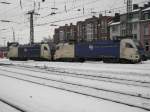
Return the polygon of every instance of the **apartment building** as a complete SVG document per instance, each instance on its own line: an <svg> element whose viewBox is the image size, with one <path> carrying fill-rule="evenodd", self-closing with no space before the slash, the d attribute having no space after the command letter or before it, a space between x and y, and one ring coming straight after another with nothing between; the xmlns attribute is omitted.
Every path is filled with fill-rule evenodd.
<svg viewBox="0 0 150 112"><path fill-rule="evenodd" d="M113 18L109 16L105 16L99 15L99 17L94 16L90 18L86 19L83 21L78 21L76 25L74 25L71 23L70 25L60 26L59 28L55 29L54 38L54 42L57 43L67 42L72 41L76 42L87 41L92 41L104 39L109 39L110 35L109 37L109 31L108 27L109 28L108 24L112 19Z"/></svg>
<svg viewBox="0 0 150 112"><path fill-rule="evenodd" d="M131 14L132 15L128 22L129 24L130 22L131 28L131 32L132 36L130 38L134 39L137 42L141 43L141 44L144 48L146 53L149 55L150 53L150 1L149 3L144 5L143 7L139 7L138 4L133 4L133 10ZM112 21L109 25L110 29L110 38L113 39L119 37L119 38L121 37L125 37L127 34L127 15L126 13L124 14L116 14Z"/></svg>

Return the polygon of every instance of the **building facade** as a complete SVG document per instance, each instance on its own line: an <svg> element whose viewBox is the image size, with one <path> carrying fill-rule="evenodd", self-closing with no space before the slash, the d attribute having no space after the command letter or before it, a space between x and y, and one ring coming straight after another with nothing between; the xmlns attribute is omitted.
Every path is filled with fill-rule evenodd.
<svg viewBox="0 0 150 112"><path fill-rule="evenodd" d="M140 23L140 30L141 42L144 47L146 52L148 52L149 56L150 54L150 4L149 7L143 10L142 13L142 17Z"/></svg>
<svg viewBox="0 0 150 112"><path fill-rule="evenodd" d="M146 4L145 3L144 7L139 7L138 4L134 4L133 6L133 10L131 14L132 15L129 21L128 22L131 26L131 38L135 40L137 42L141 43L141 44L143 47L145 51L149 56L150 54L150 3ZM110 38L113 39L119 37L119 38L121 37L125 37L127 36L127 14L116 14L111 23L109 24L110 28ZM118 19L116 21L116 18L120 18Z"/></svg>
<svg viewBox="0 0 150 112"><path fill-rule="evenodd" d="M77 33L77 29L75 24L74 26L72 23L70 25L66 24L65 26L60 26L60 27L55 29L53 39L54 39L54 43L57 43L55 44L60 43L65 43L71 41L75 41L77 36L76 37Z"/></svg>
<svg viewBox="0 0 150 112"><path fill-rule="evenodd" d="M80 21L75 25L72 24L72 23L68 26L69 25L62 26L56 29L55 28L54 41L56 43L63 43L61 42L65 43L71 41L77 42L86 41L91 41L103 39L109 39L109 31L108 27L109 28L108 24L112 19L112 17L108 16L103 16L101 15L98 17L93 16L92 18L89 18L84 21Z"/></svg>

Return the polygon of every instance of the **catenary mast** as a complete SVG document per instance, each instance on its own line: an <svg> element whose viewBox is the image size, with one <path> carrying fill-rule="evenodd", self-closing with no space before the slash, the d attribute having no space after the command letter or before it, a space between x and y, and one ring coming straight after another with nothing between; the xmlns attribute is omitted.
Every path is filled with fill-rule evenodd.
<svg viewBox="0 0 150 112"><path fill-rule="evenodd" d="M127 6L127 11L126 24L126 36L132 38L132 25L131 21L132 17L132 0L127 0L127 4L126 2Z"/></svg>

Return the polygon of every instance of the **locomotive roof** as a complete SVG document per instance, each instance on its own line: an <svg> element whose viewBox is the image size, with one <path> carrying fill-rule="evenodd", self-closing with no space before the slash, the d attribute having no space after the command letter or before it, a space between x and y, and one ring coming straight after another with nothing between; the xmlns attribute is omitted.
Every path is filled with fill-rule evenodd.
<svg viewBox="0 0 150 112"><path fill-rule="evenodd" d="M116 43L117 44L118 43L119 44L121 40L96 40L98 41L85 42L80 42L77 44L112 44Z"/></svg>

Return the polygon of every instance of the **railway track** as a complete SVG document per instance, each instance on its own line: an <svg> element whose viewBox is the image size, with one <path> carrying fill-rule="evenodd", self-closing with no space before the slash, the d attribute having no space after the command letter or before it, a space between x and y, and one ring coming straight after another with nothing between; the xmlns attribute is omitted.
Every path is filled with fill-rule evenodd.
<svg viewBox="0 0 150 112"><path fill-rule="evenodd" d="M128 65L132 65L130 64L124 64L123 69L127 69L128 71L128 69L133 70L133 69L140 70L149 70L149 65L144 64L145 62L140 63L142 64L137 64L129 67ZM117 66L120 67L120 65L119 64L115 66L114 68L113 65L114 64L109 63L109 64L104 66L109 67L110 67L114 69L116 69ZM84 62L91 65L95 65L95 64L99 65L101 63L99 62ZM138 65L142 65L143 66L138 66Z"/></svg>
<svg viewBox="0 0 150 112"><path fill-rule="evenodd" d="M78 82L82 79L86 79L89 84L89 81L96 81L96 83L103 84L104 81L106 83L104 84L110 83L109 88L113 85L110 84L119 84L124 86L120 86L114 89L120 92L124 91L122 92L127 93L121 88L125 88L127 86L131 86L127 88L129 89L125 91L129 91L130 89L130 93L132 93L134 95L143 97L150 98L150 94L149 93L150 91L148 91L147 90L149 90L150 86L150 84L148 83L144 83L144 84L140 82L136 82L135 84L134 80L131 84L131 81L121 80L117 79L117 81L115 78L115 80L111 78L111 81L109 77L104 79L103 77L102 79L95 77L93 79L93 75L92 77L86 76L88 75L83 74L85 76L82 76L82 74L78 74L79 75L73 74L68 73L70 72L61 72L53 71L49 71L49 68L48 71L45 71L45 68L44 70L40 68L41 69L37 68L33 68L35 67L30 68L27 66L22 67L16 66L11 67L9 66L11 68L23 69L26 70L24 69L34 72L43 73L50 74L45 76L45 77L49 76L53 76L49 78L52 78L56 80L61 80L62 76L65 77L62 79L67 79L68 77L72 77L77 79L78 77ZM94 83L90 83L89 85L93 85L93 87L98 87L99 89L99 86L95 85L92 84ZM137 91L137 90L133 88L137 87L142 91ZM101 89L105 88L105 89L109 87L102 87L100 86ZM143 93L143 91L146 91L148 94ZM141 88L145 88L146 89L141 89ZM36 74L35 76L37 76Z"/></svg>
<svg viewBox="0 0 150 112"><path fill-rule="evenodd" d="M129 72L128 71L122 72L117 72L120 70L114 71L102 70L98 71L86 70L87 71L83 71L80 73L84 74L85 72L89 74L93 74L91 73L96 74L98 74L94 76L99 76L99 75L103 76L104 73L106 78L106 76L109 76L111 78L117 78L117 75L122 76L126 76L122 78L126 78L127 76L132 77L133 77L134 80L137 81L139 80L135 80L137 76L140 77L145 78L145 79L149 78L149 80L146 82L150 82L150 75L149 70L148 73L141 73L135 72L131 72L132 70ZM68 72L68 69L60 68L52 67L48 67L48 69L54 69L58 71L64 72ZM74 71L72 72L69 71L69 73L79 73L76 71L79 71L79 69L74 69ZM142 83L142 79L138 79L141 81ZM113 73L113 76L110 76L112 75ZM111 75L109 75L110 73Z"/></svg>
<svg viewBox="0 0 150 112"><path fill-rule="evenodd" d="M4 104L9 106L9 107L14 109L18 112L27 112L27 111L14 104L7 101L1 98L0 97L0 102L2 102Z"/></svg>
<svg viewBox="0 0 150 112"><path fill-rule="evenodd" d="M46 69L48 70L47 71L59 72L60 73L65 73L77 75L80 75L88 77L88 76L91 77L95 77L96 79L100 78L107 79L119 80L131 82L136 83L140 83L140 87L141 85L145 85L145 88L147 84L148 86L146 87L149 87L150 83L150 76L146 75L147 76L140 74L138 74L138 76L140 76L142 78L149 78L149 80L147 81L145 80L144 82L141 78L141 80L137 80L137 78L136 80L137 74L135 74L131 73L133 74L128 73L130 74L127 73L123 74L125 73L117 72L104 71L96 72L92 71L92 72L87 70L85 75L85 70L84 73L80 72L82 73L76 72L72 72L65 69L59 70L59 68L54 68L50 67ZM121 78L116 76L116 75L120 75L122 76L122 75L126 77L122 77ZM128 79L127 75L128 76L132 76L133 77L132 79ZM77 71L79 70L74 70ZM98 74L96 75L93 74ZM107 74L112 74L110 75Z"/></svg>
<svg viewBox="0 0 150 112"><path fill-rule="evenodd" d="M150 103L150 98L140 96L131 94L129 93L123 93L116 91L112 91L98 88L90 86L80 84L69 82L68 82L61 80L56 80L48 78L41 76L35 76L30 73L29 70L26 70L26 73L19 72L13 72L15 71L1 69L2 72L3 70L3 73L0 73L1 76L8 77L15 79L24 81L36 84L50 87L67 91L71 92L88 96L92 97L109 101L126 105L142 109L149 111L150 111L150 106L149 101ZM36 74L39 72L35 72ZM28 71L30 74L27 73ZM48 73L47 75L49 75Z"/></svg>
<svg viewBox="0 0 150 112"><path fill-rule="evenodd" d="M97 73L98 72L90 73L87 71L88 74L82 73L83 72L79 73L70 71L69 70L51 67L36 67L30 66L18 65L20 66L16 65L12 66L15 68L21 67L21 68L35 72L46 73L54 73L58 75L68 76L73 77L77 77L87 79L101 81L115 83L117 83L125 85L131 85L135 86L142 87L150 88L150 81L135 80L131 80L124 78L126 79L122 78L119 78L115 76L108 76L106 73L108 72L106 71L105 75L101 74L96 75L92 75ZM112 72L112 74L116 75L118 73ZM131 75L133 76L136 77L136 75L134 76L134 74ZM140 75L143 77L146 77L142 75ZM124 75L127 77L125 73ZM5 65L8 66L10 65ZM119 74L121 74L120 72Z"/></svg>

